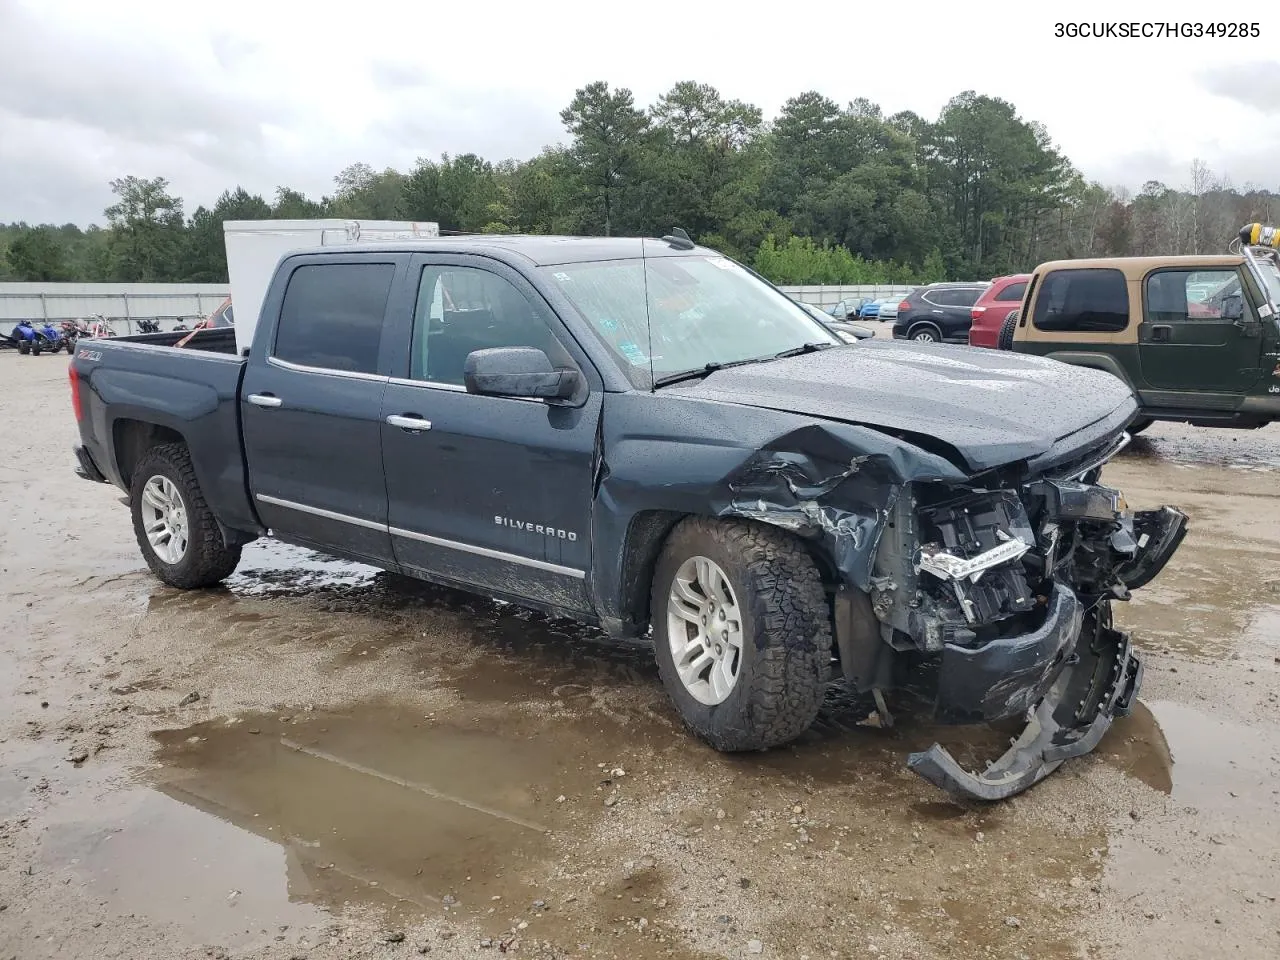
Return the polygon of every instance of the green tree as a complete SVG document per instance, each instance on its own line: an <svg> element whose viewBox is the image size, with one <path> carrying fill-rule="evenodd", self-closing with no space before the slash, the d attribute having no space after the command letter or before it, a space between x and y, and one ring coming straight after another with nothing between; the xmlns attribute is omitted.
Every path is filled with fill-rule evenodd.
<svg viewBox="0 0 1280 960"><path fill-rule="evenodd" d="M331 216L358 219L392 220L401 216L404 205L403 193L406 181L405 175L389 167L378 174L367 163L355 163L347 167L334 178L337 189L334 196L327 204Z"/></svg>
<svg viewBox="0 0 1280 960"><path fill-rule="evenodd" d="M633 187L642 140L649 125L645 113L635 107L632 92L624 87L611 92L606 81L597 81L577 90L571 104L561 112L561 120L574 139L572 150L576 163L575 178L579 186L579 196L582 206L579 221L589 229L599 229L607 236L628 225L625 217L620 219L629 190Z"/></svg>
<svg viewBox="0 0 1280 960"><path fill-rule="evenodd" d="M22 230L10 241L5 252L4 259L14 279L22 281L46 282L70 280L74 277L68 261L67 249L55 229L47 225Z"/></svg>
<svg viewBox="0 0 1280 960"><path fill-rule="evenodd" d="M184 226L182 200L168 194L169 181L161 176L151 179L129 176L111 181L110 187L119 200L104 211L111 228L111 271L118 280L150 282L174 280L178 273Z"/></svg>
<svg viewBox="0 0 1280 960"><path fill-rule="evenodd" d="M181 279L191 282L227 282L227 267L223 223L227 221L270 219L272 214L271 206L261 196L249 193L242 187L237 186L234 191L224 191L212 209L199 206L188 221L184 239L184 253Z"/></svg>

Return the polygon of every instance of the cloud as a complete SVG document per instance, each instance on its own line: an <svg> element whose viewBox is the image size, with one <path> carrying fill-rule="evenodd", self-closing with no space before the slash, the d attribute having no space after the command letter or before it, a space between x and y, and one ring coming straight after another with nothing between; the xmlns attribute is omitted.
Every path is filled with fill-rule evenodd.
<svg viewBox="0 0 1280 960"><path fill-rule="evenodd" d="M622 22L601 17L595 0L558 0L550 9L515 0L489 0L483 5L364 0L357 10L248 0L188 5L162 0L0 0L0 220L100 221L111 179L129 174L167 177L190 211L236 185L269 196L282 184L316 196L332 191L334 175L352 161L408 169L416 158L472 152L493 160L528 157L567 137L557 116L578 87L599 78L632 90L643 107L680 79L710 82L725 96L756 104L771 118L789 96L814 88L841 104L866 96L890 114L907 108L930 120L959 90L972 89L1013 102L1023 118L1042 122L1061 149L1088 177L1137 189L1149 178L1182 184L1196 156L1237 182L1274 183L1274 157L1280 149L1280 75L1263 66L1169 71L1169 62L1240 64L1269 57L1271 40L1137 42L1054 39L1055 11L993 0L979 18L962 8L933 10L917 30L900 4L858 9L858 34L874 40L851 48L832 37L830 25L848 20L847 0L810 0L772 30L710 4L661 5ZM957 55L956 51L988 49L990 23L1001 23L1001 40L1063 70L1012 70L1006 57ZM1193 0L1167 0L1160 19L1202 20ZM901 37L911 34L911 56L921 63L946 62L948 70L903 72ZM1114 66L1106 71L1071 68L1103 59ZM1150 76L1160 76L1159 96L1151 96Z"/></svg>
<svg viewBox="0 0 1280 960"><path fill-rule="evenodd" d="M1280 117L1280 77L1274 61L1269 63L1245 64L1234 63L1215 66L1204 71L1200 77L1202 86L1207 92L1261 112L1265 116Z"/></svg>

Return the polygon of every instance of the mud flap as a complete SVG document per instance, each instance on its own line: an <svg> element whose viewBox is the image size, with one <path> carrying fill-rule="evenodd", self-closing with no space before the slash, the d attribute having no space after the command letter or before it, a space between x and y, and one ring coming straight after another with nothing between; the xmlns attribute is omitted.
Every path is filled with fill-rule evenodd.
<svg viewBox="0 0 1280 960"><path fill-rule="evenodd" d="M1142 663L1132 651L1128 634L1110 628L1110 609L1104 606L1102 614L1091 614L1075 656L1031 714L1023 732L1003 755L978 774L966 771L942 746L935 744L926 751L910 754L907 766L932 784L960 797L993 801L1016 795L1053 773L1067 759L1088 753L1096 747L1116 717L1130 714L1142 681Z"/></svg>

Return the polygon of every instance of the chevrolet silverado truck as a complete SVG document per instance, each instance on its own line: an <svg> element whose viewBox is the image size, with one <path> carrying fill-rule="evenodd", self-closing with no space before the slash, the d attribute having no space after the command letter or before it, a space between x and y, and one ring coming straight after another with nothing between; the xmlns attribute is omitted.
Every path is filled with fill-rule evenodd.
<svg viewBox="0 0 1280 960"><path fill-rule="evenodd" d="M245 544L264 536L597 625L615 638L651 638L663 684L685 725L720 751L762 750L797 738L814 720L832 681L872 698L888 723L887 691L911 693L943 724L1025 721L1024 733L984 771L970 772L938 745L907 758L911 769L955 794L996 800L1024 789L1095 746L1112 721L1132 709L1143 671L1126 634L1113 627L1110 606L1155 577L1182 541L1187 518L1173 507L1134 512L1117 491L1099 484L1103 464L1126 444L1136 401L1116 377L1035 357L875 339L847 344L753 271L678 234L662 238L466 237L296 251L279 259L247 347L237 352L229 330L201 330L181 349L173 332L81 344L69 367L80 475L127 490L137 542L154 575L173 588L208 588L233 572Z"/></svg>

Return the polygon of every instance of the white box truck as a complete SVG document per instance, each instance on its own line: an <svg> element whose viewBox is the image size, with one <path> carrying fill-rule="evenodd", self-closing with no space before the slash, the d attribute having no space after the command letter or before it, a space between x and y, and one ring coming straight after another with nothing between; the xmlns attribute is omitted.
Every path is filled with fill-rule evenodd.
<svg viewBox="0 0 1280 960"><path fill-rule="evenodd" d="M277 264L285 254L304 248L439 237L439 223L368 220L316 219L312 220L280 220L224 221L223 228L235 322L237 352L244 353L252 342L261 306Z"/></svg>

